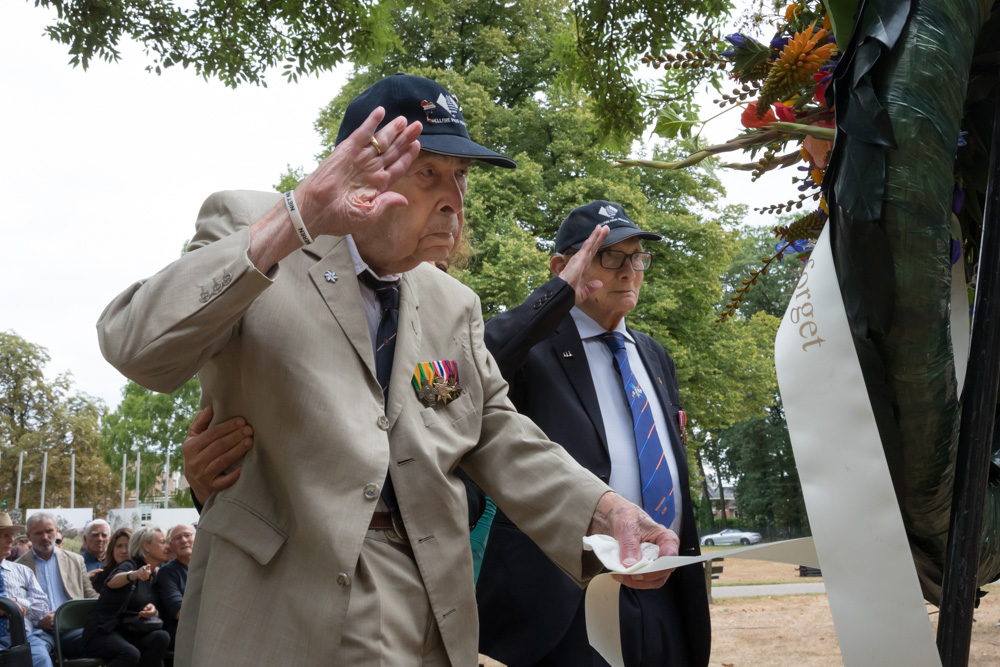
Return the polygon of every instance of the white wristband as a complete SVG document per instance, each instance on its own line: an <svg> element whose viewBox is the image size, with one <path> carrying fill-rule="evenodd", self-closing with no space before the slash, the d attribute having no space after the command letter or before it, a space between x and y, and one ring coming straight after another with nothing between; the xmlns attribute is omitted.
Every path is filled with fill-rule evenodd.
<svg viewBox="0 0 1000 667"><path fill-rule="evenodd" d="M302 217L295 201L293 191L289 191L284 194L284 200L293 225L303 244L306 245L313 243L313 239L306 228Z"/></svg>

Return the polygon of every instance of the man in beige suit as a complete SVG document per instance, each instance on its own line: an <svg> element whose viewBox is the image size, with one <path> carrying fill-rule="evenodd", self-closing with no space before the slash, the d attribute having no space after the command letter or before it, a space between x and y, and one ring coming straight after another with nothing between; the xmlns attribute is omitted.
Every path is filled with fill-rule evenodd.
<svg viewBox="0 0 1000 667"><path fill-rule="evenodd" d="M55 516L46 512L37 512L28 517L26 528L32 549L15 562L29 567L35 574L50 603L50 612L35 624L42 632L37 635L46 642L51 652L55 647L54 626L54 611L63 603L70 600L99 597L87 574L86 565L82 556L56 547L55 542L58 529ZM83 650L82 629L64 631L60 637L64 652L70 657L80 656Z"/></svg>
<svg viewBox="0 0 1000 667"><path fill-rule="evenodd" d="M600 566L583 552L581 538L590 531L612 534L622 543L624 563L639 558L639 541L656 542L662 554L676 554L678 539L585 470L511 407L503 380L484 344L479 298L455 280L423 262L447 257L462 233L466 173L473 159L511 168L515 163L470 141L457 99L433 81L399 74L376 83L348 106L334 152L291 193L228 192L211 196L202 207L190 252L146 281L137 282L109 305L98 324L102 352L124 375L156 391L172 391L197 372L216 423L241 415L253 426L254 441L235 484L208 497L199 526L177 637L177 664L220 667L254 664L311 665L474 665L478 633L464 486L453 473L459 464L565 572L583 584ZM658 587L664 576L625 578L634 587Z"/></svg>

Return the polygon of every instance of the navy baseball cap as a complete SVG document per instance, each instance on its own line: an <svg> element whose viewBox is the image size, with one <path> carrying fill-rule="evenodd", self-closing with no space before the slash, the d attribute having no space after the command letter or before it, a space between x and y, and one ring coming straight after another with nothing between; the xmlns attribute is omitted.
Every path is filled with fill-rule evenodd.
<svg viewBox="0 0 1000 667"><path fill-rule="evenodd" d="M621 205L603 200L598 200L572 210L562 223L556 235L555 248L556 252L561 254L572 248L578 250L598 225L607 226L611 230L600 247L608 247L629 238L636 237L647 240L662 240L662 235L642 230L628 216Z"/></svg>
<svg viewBox="0 0 1000 667"><path fill-rule="evenodd" d="M516 162L474 142L469 137L464 118L457 98L436 82L422 77L397 73L372 85L348 104L336 140L336 145L352 134L368 117L376 107L381 106L385 109L385 116L377 129L381 128L399 116L405 117L408 124L419 120L423 127L419 140L422 150L444 155L474 159L506 168L516 168Z"/></svg>

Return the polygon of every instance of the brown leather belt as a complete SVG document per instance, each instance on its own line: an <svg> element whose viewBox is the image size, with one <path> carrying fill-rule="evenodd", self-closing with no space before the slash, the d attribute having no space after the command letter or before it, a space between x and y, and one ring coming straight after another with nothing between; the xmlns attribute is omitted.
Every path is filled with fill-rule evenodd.
<svg viewBox="0 0 1000 667"><path fill-rule="evenodd" d="M406 530L398 510L380 512L378 511L374 512L369 525L369 530L384 531L397 537L405 541L407 536Z"/></svg>

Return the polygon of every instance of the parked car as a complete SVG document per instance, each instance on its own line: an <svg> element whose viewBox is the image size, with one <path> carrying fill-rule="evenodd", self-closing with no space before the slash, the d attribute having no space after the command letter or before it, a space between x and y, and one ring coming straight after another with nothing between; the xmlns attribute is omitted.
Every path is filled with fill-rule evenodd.
<svg viewBox="0 0 1000 667"><path fill-rule="evenodd" d="M735 529L726 529L720 532L702 537L701 544L705 546L739 544L746 545L759 543L762 539L760 534L755 532L748 532Z"/></svg>

